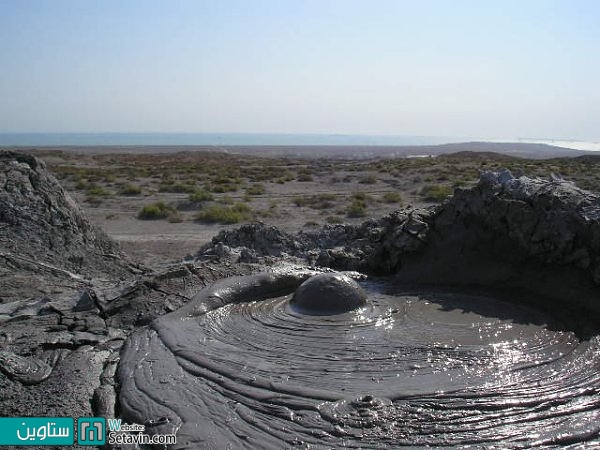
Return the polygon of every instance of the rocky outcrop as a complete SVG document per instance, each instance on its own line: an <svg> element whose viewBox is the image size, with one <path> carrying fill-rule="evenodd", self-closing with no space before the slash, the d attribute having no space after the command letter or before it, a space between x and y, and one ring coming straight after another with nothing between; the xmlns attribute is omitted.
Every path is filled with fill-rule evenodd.
<svg viewBox="0 0 600 450"><path fill-rule="evenodd" d="M484 173L476 187L468 190L458 189L452 198L423 218L427 229L426 244L413 253L384 250L386 240L373 256L373 261L386 261L391 264L384 270L388 273L396 273L399 279L406 282L483 286L490 286L533 294L527 300L539 306L558 305L600 313L599 291L600 237L600 198L597 194L577 188L574 184L555 177L549 180L533 179L523 176L516 178L508 171Z"/></svg>
<svg viewBox="0 0 600 450"><path fill-rule="evenodd" d="M103 232L92 224L83 212L46 169L43 162L28 155L11 152L0 152L0 306L0 416L113 416L115 404L114 374L121 345L131 330L148 324L155 318L177 309L188 301L201 287L227 276L250 273L253 269L240 265L228 267L205 264L199 267L187 263L156 274L133 264Z"/></svg>
<svg viewBox="0 0 600 450"><path fill-rule="evenodd" d="M381 268L370 258L384 242L397 252L409 252L419 248L423 243L427 229L421 218L428 213L423 210L406 209L379 219L370 219L358 225L346 224L328 225L313 231L302 231L294 235L283 232L275 227L259 223L244 225L236 229L223 231L213 238L211 242L202 247L196 255L197 260L227 260L233 262L253 262L271 264L281 257L294 259L305 264L329 267L333 269L372 272Z"/></svg>
<svg viewBox="0 0 600 450"><path fill-rule="evenodd" d="M53 284L59 289L71 287L77 289L87 283L93 278L116 278L130 275L132 267L119 252L117 245L99 229L93 225L72 198L46 169L44 162L30 155L13 152L0 152L0 283L5 287L0 294L0 303L26 297L49 293L38 287Z"/></svg>

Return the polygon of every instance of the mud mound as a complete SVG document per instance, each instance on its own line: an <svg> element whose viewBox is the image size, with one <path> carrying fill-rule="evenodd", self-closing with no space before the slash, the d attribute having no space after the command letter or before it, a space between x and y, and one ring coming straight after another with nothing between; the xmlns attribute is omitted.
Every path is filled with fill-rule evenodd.
<svg viewBox="0 0 600 450"><path fill-rule="evenodd" d="M401 280L441 284L491 286L533 294L528 301L538 298L536 306L551 309L583 310L600 314L600 304L598 300L600 277L600 198L598 194L577 188L574 184L555 177L549 180L515 177L508 171L484 173L477 187L467 190L458 189L452 198L425 218L428 229L426 243L416 253L408 254L402 248L395 248L393 239L384 241L371 258L372 265L388 273L396 273ZM388 267L382 267L381 261L388 262ZM545 304L539 304L543 297Z"/></svg>
<svg viewBox="0 0 600 450"><path fill-rule="evenodd" d="M118 247L104 233L93 225L70 196L47 170L44 162L30 155L4 151L0 153L0 282L5 288L0 294L0 302L47 293L43 286L79 284L87 279L104 277L115 278L126 273L127 264L118 253Z"/></svg>

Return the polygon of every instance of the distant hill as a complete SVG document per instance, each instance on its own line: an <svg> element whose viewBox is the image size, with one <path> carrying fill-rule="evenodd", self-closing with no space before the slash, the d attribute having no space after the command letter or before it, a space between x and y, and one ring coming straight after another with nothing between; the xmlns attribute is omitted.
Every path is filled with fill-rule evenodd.
<svg viewBox="0 0 600 450"><path fill-rule="evenodd" d="M450 153L459 154L463 152L477 153L489 157L492 153L517 157L543 159L559 157L575 157L585 155L591 155L595 153L536 143L510 143L488 142L466 142L435 145L409 146L260 146L243 146L229 147L225 150L235 153L241 153L268 156L288 156L305 158L310 157L318 157L362 159L381 157L394 157L437 156Z"/></svg>
<svg viewBox="0 0 600 450"><path fill-rule="evenodd" d="M195 145L149 146L138 145L132 146L37 146L36 151L59 150L78 153L175 153L185 151L205 151L264 156L311 158L358 159L427 156L437 156L450 153L472 152L482 154L496 153L516 157L543 159L564 157L594 156L598 153L578 150L537 143L466 142L435 145L393 146L351 146L321 145L271 146L265 145L231 146ZM27 150L27 147L16 147L20 150Z"/></svg>
<svg viewBox="0 0 600 450"><path fill-rule="evenodd" d="M476 151L464 150L459 152L451 153L445 153L438 156L438 158L442 159L455 160L467 160L504 161L513 160L518 157L513 155L494 152L488 151Z"/></svg>

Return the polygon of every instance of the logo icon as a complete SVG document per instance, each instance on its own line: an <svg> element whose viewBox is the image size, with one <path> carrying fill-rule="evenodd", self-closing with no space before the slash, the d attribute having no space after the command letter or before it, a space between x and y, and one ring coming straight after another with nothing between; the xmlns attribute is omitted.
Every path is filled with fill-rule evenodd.
<svg viewBox="0 0 600 450"><path fill-rule="evenodd" d="M105 444L106 436L106 422L105 418L99 417L88 417L84 418L79 418L77 422L77 441L79 445L86 446L101 446Z"/></svg>

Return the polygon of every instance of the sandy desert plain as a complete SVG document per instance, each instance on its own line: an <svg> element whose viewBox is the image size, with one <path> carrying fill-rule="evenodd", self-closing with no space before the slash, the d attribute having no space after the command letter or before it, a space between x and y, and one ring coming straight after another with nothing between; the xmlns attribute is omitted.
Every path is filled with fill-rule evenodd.
<svg viewBox="0 0 600 450"><path fill-rule="evenodd" d="M274 155L269 149L235 149L221 150L177 148L171 150L132 148L60 148L24 150L42 158L64 187L83 207L92 220L121 245L122 249L137 260L151 266L180 259L193 253L222 229L260 220L288 232L296 232L329 223L359 223L369 217L381 217L396 209L431 206L442 201L458 187L475 185L481 171L502 168L534 177L560 176L586 189L600 190L600 156L587 155L535 159L491 152L463 151L426 157L390 157L388 153L379 157L348 158L338 152L329 157L324 153L312 157L309 150L302 157Z"/></svg>

